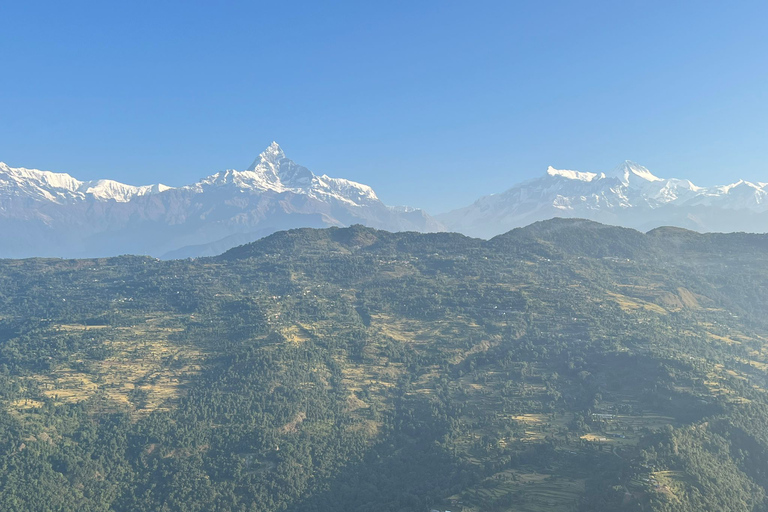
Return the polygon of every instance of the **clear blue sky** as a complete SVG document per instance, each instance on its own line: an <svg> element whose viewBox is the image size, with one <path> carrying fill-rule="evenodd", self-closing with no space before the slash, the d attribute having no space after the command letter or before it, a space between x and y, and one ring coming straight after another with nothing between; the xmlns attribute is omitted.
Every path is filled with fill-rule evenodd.
<svg viewBox="0 0 768 512"><path fill-rule="evenodd" d="M73 2L2 2L0 8L0 160L12 165L67 172L81 179L111 178L132 184L160 182L179 186L226 168L244 169L271 140L279 141L289 157L315 171L370 184L387 204L414 204L436 213L468 204L481 195L503 191L519 181L541 175L548 165L586 171L607 171L625 159L637 161L662 177L685 177L705 186L740 178L768 182L768 1L650 1L492 2L409 1L363 2Z"/></svg>

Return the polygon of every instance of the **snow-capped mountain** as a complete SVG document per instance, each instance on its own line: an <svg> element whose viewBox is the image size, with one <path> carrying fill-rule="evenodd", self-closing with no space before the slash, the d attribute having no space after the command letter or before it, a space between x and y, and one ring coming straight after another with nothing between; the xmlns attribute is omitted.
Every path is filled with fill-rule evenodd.
<svg viewBox="0 0 768 512"><path fill-rule="evenodd" d="M273 142L265 151L261 153L248 169L244 171L229 170L212 175L193 185L185 187L199 193L218 187L232 187L243 190L265 192L301 194L320 201L339 201L353 206L376 205L379 201L373 189L365 185L344 179L330 177L326 175L316 176L308 169L297 164L285 156L283 151L277 143Z"/></svg>
<svg viewBox="0 0 768 512"><path fill-rule="evenodd" d="M666 179L655 176L647 168L630 161L626 161L607 174L548 168L544 176L521 183L502 193L483 197L467 207L436 216L449 230L486 238L541 220L556 217L581 217L605 223L630 227L644 231L664 225L678 226L699 231L741 231L768 232L768 183L752 183L741 180L730 185L711 187L698 187L688 180L672 178Z"/></svg>
<svg viewBox="0 0 768 512"><path fill-rule="evenodd" d="M438 231L443 227L423 211L415 209L392 209L383 204L370 187L349 180L317 175L288 159L277 143L272 143L245 171L228 170L211 175L191 185L175 188L159 184L136 187L109 180L80 181L67 174L12 167L0 162L0 227L3 237L0 247L0 257L54 256L59 257L90 257L130 253L167 257L188 257L215 254L279 230L300 227L346 226L357 223L388 230Z"/></svg>
<svg viewBox="0 0 768 512"><path fill-rule="evenodd" d="M128 202L132 197L161 192L170 188L161 184L135 187L107 179L88 181L80 181L65 173L58 173L22 168L12 168L0 161L0 197L8 196L36 200L46 200L61 204L73 203L86 200L90 197L97 200L114 200L118 202Z"/></svg>

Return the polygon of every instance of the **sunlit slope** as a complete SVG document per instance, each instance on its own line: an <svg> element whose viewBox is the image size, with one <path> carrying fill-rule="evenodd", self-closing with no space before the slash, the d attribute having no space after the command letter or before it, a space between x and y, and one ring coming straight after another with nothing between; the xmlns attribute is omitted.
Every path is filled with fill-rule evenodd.
<svg viewBox="0 0 768 512"><path fill-rule="evenodd" d="M763 316L768 298L768 238L761 235L704 235L671 228L644 233L577 220L555 220L535 224L486 241L453 234L390 233L361 227L284 231L216 258L165 262L136 256L96 260L8 260L0 262L0 382L3 404L0 443L0 508L11 510L429 510L758 510L766 490L768 326Z"/></svg>

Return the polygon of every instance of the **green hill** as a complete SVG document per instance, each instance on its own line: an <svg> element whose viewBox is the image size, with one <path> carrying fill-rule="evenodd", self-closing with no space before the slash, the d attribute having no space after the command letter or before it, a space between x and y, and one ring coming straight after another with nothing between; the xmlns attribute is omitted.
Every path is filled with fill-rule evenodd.
<svg viewBox="0 0 768 512"><path fill-rule="evenodd" d="M284 231L213 258L173 261L131 256L93 260L0 260L0 510L231 511L616 511L766 510L768 482L768 235L702 234L664 227L646 234L581 220L555 219L512 231L488 241L451 234L391 233L360 227Z"/></svg>

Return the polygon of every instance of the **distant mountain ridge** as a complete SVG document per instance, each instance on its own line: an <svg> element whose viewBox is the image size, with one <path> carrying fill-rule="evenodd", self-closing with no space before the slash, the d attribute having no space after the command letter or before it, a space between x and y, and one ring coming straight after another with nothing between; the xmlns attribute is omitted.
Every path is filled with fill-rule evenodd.
<svg viewBox="0 0 768 512"><path fill-rule="evenodd" d="M98 200L113 200L119 202L125 202L134 197L162 192L171 188L161 184L142 186L133 186L106 179L86 181L78 180L68 174L24 168L12 168L0 161L0 195L7 197L12 197L51 201L59 204L74 203L92 198Z"/></svg>
<svg viewBox="0 0 768 512"><path fill-rule="evenodd" d="M469 206L433 217L417 207L384 205L371 187L350 180L317 174L289 159L274 141L243 172L230 169L212 174L192 184L175 188L160 184L133 186L106 179L81 181L68 174L12 167L0 162L0 227L4 235L0 248L0 257L97 257L131 253L166 258L210 256L281 230L304 227L317 228L358 224L389 231L453 231L486 239L538 221L559 217L581 218L646 231L662 226L674 226L702 232L768 232L768 183L740 180L724 186L700 187L686 179L660 178L643 166L627 160L607 174L549 168L543 176L520 183L504 192L480 198Z"/></svg>
<svg viewBox="0 0 768 512"><path fill-rule="evenodd" d="M549 168L544 176L523 182L501 193L483 197L469 206L436 216L448 229L474 236L488 238L531 223L555 217L577 217L646 231L660 226L669 225L700 231L737 231L768 232L768 183L753 183L741 180L729 185L700 188L687 179L666 179L655 176L647 168L627 160L609 173L597 173Z"/></svg>
<svg viewBox="0 0 768 512"><path fill-rule="evenodd" d="M159 184L135 187L110 180L79 181L68 174L12 167L0 162L0 226L5 236L0 248L0 257L29 257L33 256L76 257L108 256L127 253L152 255L158 257L191 257L217 254L233 246L252 241L276 231L298 227L322 227L360 224L391 231L436 231L442 229L441 225L420 209L391 208L383 204L369 186L344 179L315 174L286 157L279 145L274 142L244 171L228 170L213 174L191 185L175 188Z"/></svg>

